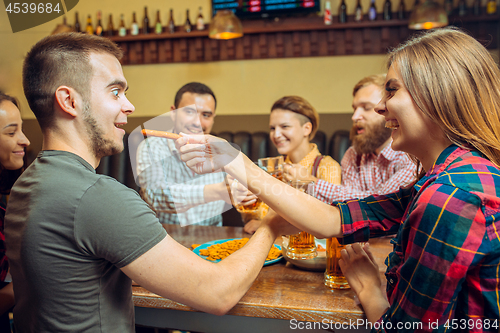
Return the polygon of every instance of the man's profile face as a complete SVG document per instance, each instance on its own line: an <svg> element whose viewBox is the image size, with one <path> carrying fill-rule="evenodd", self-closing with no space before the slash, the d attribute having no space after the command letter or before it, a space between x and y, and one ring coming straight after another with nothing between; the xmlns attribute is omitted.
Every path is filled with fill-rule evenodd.
<svg viewBox="0 0 500 333"><path fill-rule="evenodd" d="M210 134L212 128L214 123L215 113L215 100L210 94L198 94L187 92L183 94L177 110L172 106L172 118L174 122L174 132L178 133L182 132L188 134Z"/></svg>
<svg viewBox="0 0 500 333"><path fill-rule="evenodd" d="M379 103L382 98L382 88L373 83L358 90L354 96L352 105L354 112L352 117L353 123L351 130L350 137L353 144L354 148L358 154L364 154L373 153L388 141L391 134L391 130L385 128L385 121L384 117L375 112L374 108Z"/></svg>
<svg viewBox="0 0 500 333"><path fill-rule="evenodd" d="M127 116L135 110L134 106L129 102L125 94L128 87L127 82L123 74L122 68L117 58L110 54L102 53L91 53L89 61L93 69L93 75L91 80L90 101L84 101L83 112L84 123L89 139L89 143L96 156L100 158L106 156L118 153L124 149L123 138L125 131L121 127L127 123Z"/></svg>

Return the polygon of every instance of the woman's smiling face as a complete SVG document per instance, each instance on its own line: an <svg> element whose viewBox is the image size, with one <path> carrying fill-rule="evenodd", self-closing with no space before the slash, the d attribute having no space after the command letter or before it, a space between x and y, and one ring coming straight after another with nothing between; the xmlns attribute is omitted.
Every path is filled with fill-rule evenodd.
<svg viewBox="0 0 500 333"><path fill-rule="evenodd" d="M30 143L22 131L22 122L19 109L10 101L4 101L0 103L0 164L4 169L15 170L20 169L24 163L23 159L25 154L25 149Z"/></svg>
<svg viewBox="0 0 500 333"><path fill-rule="evenodd" d="M270 137L280 154L285 155L289 155L299 147L305 141L309 142L308 136L311 133L310 122L303 125L301 125L299 118L294 112L288 110L276 109L271 112L270 119Z"/></svg>
<svg viewBox="0 0 500 333"><path fill-rule="evenodd" d="M412 98L395 66L393 64L388 71L383 98L375 108L377 112L385 117L386 127L392 129L392 149L399 151L403 151L413 155L423 162L430 159L434 162L440 152L450 144L441 128L422 111L418 107Z"/></svg>

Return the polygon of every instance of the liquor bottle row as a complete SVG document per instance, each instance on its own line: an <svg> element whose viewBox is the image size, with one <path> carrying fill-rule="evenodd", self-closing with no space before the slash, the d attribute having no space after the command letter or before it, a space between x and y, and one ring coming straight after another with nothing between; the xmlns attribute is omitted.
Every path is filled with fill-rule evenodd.
<svg viewBox="0 0 500 333"><path fill-rule="evenodd" d="M176 30L176 27L173 16L173 11L171 8L168 24L164 27L161 22L160 11L156 10L156 20L153 26L151 26L147 7L144 7L144 14L141 27L138 23L135 12L132 13L132 21L129 29L126 27L123 14L120 15L120 22L117 30L115 30L113 22L112 14L109 14L107 28L105 29L102 22L102 15L101 11L97 11L97 25L93 26L91 15L87 15L86 26L83 28L80 23L78 11L75 14L74 31L90 34L94 34L100 36L112 36L116 35L120 36L146 34L153 33L160 34L166 31L173 34ZM189 9L186 10L186 19L180 30L187 32L191 32L193 29L200 30L205 30L205 25L201 7L199 7L199 13L197 18L195 28L191 23L190 18Z"/></svg>
<svg viewBox="0 0 500 333"><path fill-rule="evenodd" d="M448 15L454 15L463 16L472 14L475 15L481 15L482 13L481 0L474 0L471 8L467 8L466 0L458 0L458 5L455 7L453 0L445 0L444 5ZM382 13L382 19L387 20L391 20L395 14L396 18L402 20L406 19L406 12L404 0L400 0L400 2L396 13L392 12L392 5L391 0L385 0ZM340 23L347 23L347 8L345 0L341 0L338 13L338 19ZM363 20L363 9L360 0L357 0L357 2L353 17L354 21L359 22ZM371 0L367 15L368 20L372 21L377 19L377 9L375 5L375 0ZM332 23L331 6L329 1L325 2L324 22L328 25ZM497 11L497 7L496 0L487 0L485 13L490 14L495 14ZM420 0L415 0L414 8L418 5Z"/></svg>
<svg viewBox="0 0 500 333"><path fill-rule="evenodd" d="M483 9L481 5L481 0L473 0L472 7L468 8L465 0L458 0L458 6L454 6L454 0L445 0L444 7L446 11L449 16L453 15L464 16L472 14L473 15L479 15L483 14ZM488 0L486 4L486 9L485 7L484 13L489 14L493 14L497 13L497 5L496 0Z"/></svg>

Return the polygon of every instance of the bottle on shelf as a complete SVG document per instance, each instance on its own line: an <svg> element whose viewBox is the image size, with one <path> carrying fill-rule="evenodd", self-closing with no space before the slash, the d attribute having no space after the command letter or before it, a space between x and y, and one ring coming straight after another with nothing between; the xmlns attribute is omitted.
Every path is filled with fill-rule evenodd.
<svg viewBox="0 0 500 333"><path fill-rule="evenodd" d="M392 5L391 0L385 0L383 11L383 19L386 20L391 20L392 18Z"/></svg>
<svg viewBox="0 0 500 333"><path fill-rule="evenodd" d="M202 11L202 7L199 7L199 13L196 22L196 29L200 31L205 29L205 25L203 16Z"/></svg>
<svg viewBox="0 0 500 333"><path fill-rule="evenodd" d="M114 28L112 18L112 14L109 14L107 30L106 31L106 35L112 37L114 33Z"/></svg>
<svg viewBox="0 0 500 333"><path fill-rule="evenodd" d="M136 14L137 13L133 12L133 17L131 26L130 30L130 34L133 35L138 35L139 33L139 27L136 20Z"/></svg>
<svg viewBox="0 0 500 333"><path fill-rule="evenodd" d="M189 9L187 9L186 12L186 20L184 24L184 30L189 33L192 29L192 25L189 17L190 16L189 13Z"/></svg>
<svg viewBox="0 0 500 333"><path fill-rule="evenodd" d="M173 9L170 9L170 16L168 24L168 29L169 33L174 33L175 31L175 25L173 17Z"/></svg>
<svg viewBox="0 0 500 333"><path fill-rule="evenodd" d="M368 18L371 22L372 21L376 20L377 16L377 11L375 5L375 0L371 0L371 4L368 13Z"/></svg>
<svg viewBox="0 0 500 333"><path fill-rule="evenodd" d="M340 5L339 8L339 13L338 15L340 24L341 23L346 23L347 21L347 8L345 2L345 0L342 0Z"/></svg>
<svg viewBox="0 0 500 333"><path fill-rule="evenodd" d="M473 13L473 15L477 16L481 14L481 1L479 0L474 0L472 7Z"/></svg>
<svg viewBox="0 0 500 333"><path fill-rule="evenodd" d="M330 25L332 24L332 20L331 7L330 1L326 1L325 3L324 20L324 24L326 25Z"/></svg>
<svg viewBox="0 0 500 333"><path fill-rule="evenodd" d="M397 15L399 20L404 20L406 16L406 13L404 0L401 0L399 5Z"/></svg>
<svg viewBox="0 0 500 333"><path fill-rule="evenodd" d="M145 6L144 9L144 15L142 29L142 33L144 34L148 34L149 32L149 21L147 9L147 6Z"/></svg>
<svg viewBox="0 0 500 333"><path fill-rule="evenodd" d="M78 12L75 12L75 17L74 30L77 32L81 32L81 26L79 20Z"/></svg>
<svg viewBox="0 0 500 333"><path fill-rule="evenodd" d="M467 15L467 8L466 1L464 0L459 0L458 7L458 14L459 16L463 16Z"/></svg>
<svg viewBox="0 0 500 333"><path fill-rule="evenodd" d="M94 34L94 31L92 23L91 15L88 15L87 19L86 32L86 33L91 35Z"/></svg>
<svg viewBox="0 0 500 333"><path fill-rule="evenodd" d="M100 36L104 35L103 34L103 29L101 17L101 11L98 11L97 14L97 24L95 30L95 35Z"/></svg>
<svg viewBox="0 0 500 333"><path fill-rule="evenodd" d="M354 21L359 22L363 20L363 13L362 9L361 2L360 0L357 0L357 3L354 14Z"/></svg>
<svg viewBox="0 0 500 333"><path fill-rule="evenodd" d="M156 15L155 29L155 33L157 34L161 34L163 32L163 28L161 22L160 16L160 12L158 9Z"/></svg>
<svg viewBox="0 0 500 333"><path fill-rule="evenodd" d="M486 13L489 14L496 14L497 12L497 5L496 0L488 0L488 1L486 5Z"/></svg>
<svg viewBox="0 0 500 333"><path fill-rule="evenodd" d="M416 8L420 3L420 0L415 0L414 4L412 8L412 10ZM454 0L450 0L452 1Z"/></svg>
<svg viewBox="0 0 500 333"><path fill-rule="evenodd" d="M454 14L454 7L453 0L445 0L444 7L446 12L448 16L450 16Z"/></svg>
<svg viewBox="0 0 500 333"><path fill-rule="evenodd" d="M127 32L124 21L124 16L122 13L120 16L120 24L118 30L118 35L122 37L125 36L126 36Z"/></svg>

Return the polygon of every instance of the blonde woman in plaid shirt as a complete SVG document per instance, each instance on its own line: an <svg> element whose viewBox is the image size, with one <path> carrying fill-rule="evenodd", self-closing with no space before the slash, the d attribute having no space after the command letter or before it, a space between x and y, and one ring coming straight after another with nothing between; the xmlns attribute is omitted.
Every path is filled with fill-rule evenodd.
<svg viewBox="0 0 500 333"><path fill-rule="evenodd" d="M392 129L393 149L411 154L420 172L416 183L395 193L336 203L333 207L298 191L277 197L270 191L285 190L285 185L267 175L245 158L245 173L228 161L228 156L238 157L238 152L216 145L214 138L206 137L199 140L200 145L191 144L181 147L182 159L198 172L206 172L221 162L220 155L225 157L225 170L238 179L247 177L249 188L294 226L318 237L342 237L345 243L365 241L369 238L398 232L392 243L394 247L387 260L387 294L382 286L379 272L367 245L353 244L343 250L340 265L352 289L357 293L373 332L498 332L500 325L500 115L500 70L488 51L473 38L455 28L443 28L415 36L390 53L384 97L375 108L385 119L387 127ZM205 156L207 142L213 147L209 161ZM187 139L180 139L178 145L183 145Z"/></svg>

